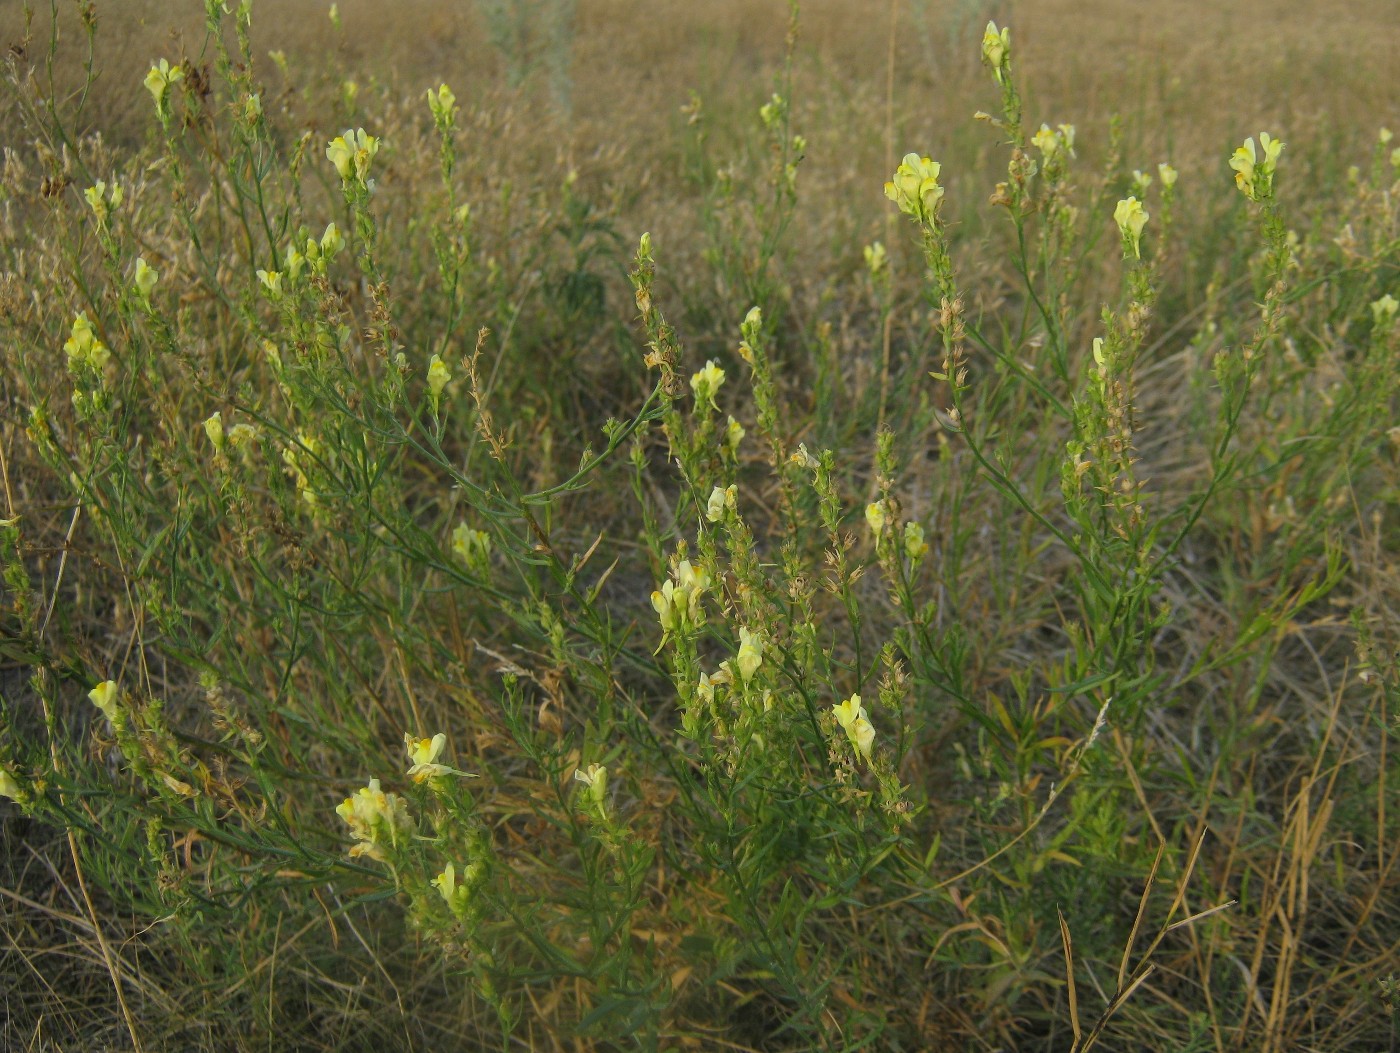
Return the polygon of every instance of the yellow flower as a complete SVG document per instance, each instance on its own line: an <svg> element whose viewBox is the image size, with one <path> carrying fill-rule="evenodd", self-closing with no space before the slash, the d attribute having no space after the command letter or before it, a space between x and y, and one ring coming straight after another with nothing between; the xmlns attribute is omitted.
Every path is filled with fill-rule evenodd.
<svg viewBox="0 0 1400 1053"><path fill-rule="evenodd" d="M108 680L99 684L89 692L89 698L93 703L114 725L118 723L120 711L119 689L115 681Z"/></svg>
<svg viewBox="0 0 1400 1053"><path fill-rule="evenodd" d="M471 890L469 885L458 883L455 865L449 861L442 872L430 883L439 890L450 912L460 917L467 911ZM468 871L463 877L471 877Z"/></svg>
<svg viewBox="0 0 1400 1053"><path fill-rule="evenodd" d="M739 673L744 682L749 682L762 663L763 638L744 627L740 627L740 645L736 661Z"/></svg>
<svg viewBox="0 0 1400 1053"><path fill-rule="evenodd" d="M203 422L204 429L209 440L217 451L222 451L225 445L225 435L222 422L221 413L217 411Z"/></svg>
<svg viewBox="0 0 1400 1053"><path fill-rule="evenodd" d="M904 543L906 553L910 560L917 562L928 552L929 547L925 539L925 533L921 525L915 522L907 522L904 528Z"/></svg>
<svg viewBox="0 0 1400 1053"><path fill-rule="evenodd" d="M0 795L16 800L20 800L23 794L23 790L8 769L0 767Z"/></svg>
<svg viewBox="0 0 1400 1053"><path fill-rule="evenodd" d="M884 191L887 198L896 203L902 212L923 223L933 222L945 190L937 183L942 165L912 152L904 156L891 181L885 183Z"/></svg>
<svg viewBox="0 0 1400 1053"><path fill-rule="evenodd" d="M713 360L709 360L704 368L692 375L690 383L696 402L697 408L705 406L717 410L715 396L725 380L725 371Z"/></svg>
<svg viewBox="0 0 1400 1053"><path fill-rule="evenodd" d="M159 279L159 274L154 268L150 267L142 257L138 257L135 264L134 279L134 285L141 300L149 304L151 294Z"/></svg>
<svg viewBox="0 0 1400 1053"><path fill-rule="evenodd" d="M404 737L405 745L412 765L407 773L415 783L421 783L428 779L452 773L453 769L436 762L446 746L446 735L442 733L435 734L431 739L416 739L406 733Z"/></svg>
<svg viewBox="0 0 1400 1053"><path fill-rule="evenodd" d="M349 851L352 856L367 855L382 862L386 858L382 848L385 843L396 844L400 833L408 829L412 823L405 801L396 795L383 793L378 779L371 779L366 787L362 788L336 808L336 813L349 825L351 835L358 843Z"/></svg>
<svg viewBox="0 0 1400 1053"><path fill-rule="evenodd" d="M736 506L737 486L732 483L729 487L722 488L718 486L713 487L712 492L707 502L706 519L712 523L719 523L723 518L726 510L733 510Z"/></svg>
<svg viewBox="0 0 1400 1053"><path fill-rule="evenodd" d="M855 721L865 716L865 712L860 694L854 694L847 699L833 706L833 711L839 725L844 729L849 730L853 725Z"/></svg>
<svg viewBox="0 0 1400 1053"><path fill-rule="evenodd" d="M1164 188L1169 188L1175 185L1178 177L1178 172L1174 167L1167 163L1160 163L1158 166L1158 174Z"/></svg>
<svg viewBox="0 0 1400 1053"><path fill-rule="evenodd" d="M70 338L64 343L64 349L68 359L68 370L75 374L84 366L95 372L99 372L104 368L110 357L110 353L106 346L99 340L85 312L80 312L74 321Z"/></svg>
<svg viewBox="0 0 1400 1053"><path fill-rule="evenodd" d="M428 103L436 125L443 130L451 129L456 110L455 96L444 82L438 89L429 89L426 94Z"/></svg>
<svg viewBox="0 0 1400 1053"><path fill-rule="evenodd" d="M745 436L746 432L744 428L733 416L729 416L725 432L725 444L731 453L737 454L740 444Z"/></svg>
<svg viewBox="0 0 1400 1053"><path fill-rule="evenodd" d="M865 264L872 279L876 279L883 275L887 267L888 262L886 249L881 242L877 241L864 247L863 253Z"/></svg>
<svg viewBox="0 0 1400 1053"><path fill-rule="evenodd" d="M702 569L694 568L688 560L682 560L676 565L674 578L663 583L660 589L651 593L651 602L658 615L663 632L667 633L685 628L695 628L703 624L704 618L701 598L708 584L707 576Z"/></svg>
<svg viewBox="0 0 1400 1053"><path fill-rule="evenodd" d="M1236 185L1251 201L1263 201L1272 198L1274 172L1284 144L1265 133L1259 133L1260 145L1263 149L1263 161L1260 160L1252 137L1235 150L1228 164L1235 172Z"/></svg>
<svg viewBox="0 0 1400 1053"><path fill-rule="evenodd" d="M434 353L431 357L427 373L427 381L431 399L436 406L443 391L452 378L451 370L442 360L440 355Z"/></svg>
<svg viewBox="0 0 1400 1053"><path fill-rule="evenodd" d="M603 805L607 785L608 771L606 766L595 763L588 765L587 769L576 769L573 778L587 787L591 798L599 807Z"/></svg>
<svg viewBox="0 0 1400 1053"><path fill-rule="evenodd" d="M332 162L345 185L356 183L367 187L369 167L379 148L379 139L369 135L362 129L347 130L328 144L327 157Z"/></svg>
<svg viewBox="0 0 1400 1053"><path fill-rule="evenodd" d="M171 67L167 60L162 57L157 64L152 66L144 79L144 84L152 96L159 112L164 113L170 87L184 79L183 69L179 66Z"/></svg>
<svg viewBox="0 0 1400 1053"><path fill-rule="evenodd" d="M994 21L989 21L984 32L981 51L984 63L992 69L999 83L1003 81L1004 71L1009 58L1010 48L1010 27L999 29Z"/></svg>
<svg viewBox="0 0 1400 1053"><path fill-rule="evenodd" d="M463 523L455 528L452 535L452 550L470 568L477 571L482 571L488 567L491 547L490 536L483 531L476 530Z"/></svg>
<svg viewBox="0 0 1400 1053"><path fill-rule="evenodd" d="M122 188L115 181L109 186L104 180L98 180L95 184L84 191L84 197L101 225L105 225L111 212L120 206L123 196Z"/></svg>
<svg viewBox="0 0 1400 1053"><path fill-rule="evenodd" d="M275 301L280 300L283 294L282 284L284 275L279 271L268 271L264 269L258 269L255 274L264 287L269 298Z"/></svg>
<svg viewBox="0 0 1400 1053"><path fill-rule="evenodd" d="M865 511L865 517L868 525L878 541L884 534L888 521L886 503L882 500L867 505Z"/></svg>
<svg viewBox="0 0 1400 1053"><path fill-rule="evenodd" d="M1400 302L1389 293L1371 303L1370 308L1373 314L1374 324L1378 327L1384 326L1394 319L1400 309Z"/></svg>
<svg viewBox="0 0 1400 1053"><path fill-rule="evenodd" d="M1115 210L1114 218L1120 230L1125 245L1125 256L1130 248L1134 258L1140 258L1140 244L1142 232L1149 218L1149 214L1144 210L1136 197L1130 197L1119 202Z"/></svg>
<svg viewBox="0 0 1400 1053"><path fill-rule="evenodd" d="M850 698L832 707L838 724L845 730L850 741L859 754L869 762L875 733L859 694L853 694Z"/></svg>
<svg viewBox="0 0 1400 1053"><path fill-rule="evenodd" d="M319 246L322 254L325 258L334 257L344 246L344 238L333 221L326 228L320 240Z"/></svg>

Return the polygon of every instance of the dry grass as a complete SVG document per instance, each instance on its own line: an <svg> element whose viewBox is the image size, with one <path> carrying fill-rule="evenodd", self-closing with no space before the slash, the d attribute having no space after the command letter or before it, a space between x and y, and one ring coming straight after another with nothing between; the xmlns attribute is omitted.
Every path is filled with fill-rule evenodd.
<svg viewBox="0 0 1400 1053"><path fill-rule="evenodd" d="M396 459L392 503L429 539L479 511L463 493L479 472L500 502L566 479L609 416L629 417L653 387L637 348L666 343L654 317L637 324L627 258L643 229L658 245L655 302L682 331L684 377L712 356L729 371L723 408L744 420L751 444L732 466L756 540L753 568L736 554L699 661L727 653L739 616L768 612L772 642L799 653L797 610L810 583L826 664L792 680L825 711L889 640L882 747L907 718L897 769L855 768L774 804L753 803L770 770L701 763L674 741L681 706L647 598L678 538L701 529L686 489L730 469L673 452L653 427L634 480L624 449L580 492L512 505L494 582L476 583L347 514L329 524L304 513L280 463L225 504L196 423L216 407L277 422L275 385L254 348L278 327L251 276L270 251L229 236L214 287L168 208L123 249L159 260L181 351L141 379L148 401L128 419L153 499L124 538L112 505L91 497L79 516L67 480L24 428L43 397L71 436L69 379L36 357L61 345L76 309L115 312L78 185L52 203L35 192L47 163L13 90L0 101L7 142L0 396L4 515L24 514L17 568L52 616L30 632L16 578L0 612L0 761L34 766L32 744L48 743L50 825L0 807L0 1048L21 1050L822 1049L1289 1051L1400 1049L1399 1013L1377 985L1400 961L1393 644L1400 618L1395 521L1400 465L1379 421L1396 408L1388 374L1363 370L1371 297L1397 286L1395 208L1347 178L1400 108L1400 29L1389 3L1108 4L808 0L788 89L806 146L796 206L767 273L758 263L773 153L755 115L784 77L786 5L745 0L579 0L564 104L534 23L518 88L473 4L342 0L338 33L320 2L254 0L253 53L280 148L311 132L294 222L344 215L320 145L349 124L384 135L375 214L391 298L349 263L305 308L354 332L356 382L375 375L375 334L453 358L461 406L439 459ZM976 46L988 14L1012 25L1027 122L1078 126L1077 199L1110 206L1034 278L1089 260L1064 293L1062 328L1078 378L1105 305L1127 312L1110 210L1133 169L1170 159L1181 172L1175 232L1155 262L1156 312L1136 369L1134 448L1153 511L1188 503L1212 475L1213 355L1248 346L1269 282L1224 162L1244 135L1281 129L1289 145L1282 195L1300 261L1279 331L1259 338L1271 367L1232 446L1246 462L1163 566L1134 678L1114 667L1116 694L1144 693L1137 714L1109 712L1097 663L1139 624L1095 609L1079 562L1052 535L1068 424L1010 376L1051 376L1003 212L986 204L1008 152L972 113L1000 103ZM495 961L429 911L413 876L346 862L331 807L373 772L402 769L399 735L439 728L480 780L471 815L496 851ZM97 78L73 129L94 177L120 172L154 216L171 171L140 80L154 57L209 63L198 5L128 0L98 8ZM761 449L763 396L734 351L741 318L763 299L785 446L831 447L849 535L865 538L859 508L887 488L936 549L908 587L934 614L908 615L895 576L868 545L828 538ZM948 391L926 380L943 355L920 247L878 189L910 148L942 159L947 231L969 320L990 338L973 356L975 426L963 437L947 427ZM198 758L217 822L142 782L82 695L119 669L167 704L180 751ZM445 306L432 240L446 229L425 88L446 81L461 101L456 191L473 205L473 287L461 319ZM585 815L571 771L616 745L614 815ZM83 80L78 11L63 7L53 87L70 115ZM264 593L255 560L320 587L306 628ZM196 509L193 550L167 557L163 501ZM15 69L44 98L47 11ZM888 301L867 277L861 249L880 238L895 271ZM241 718L258 725L271 766L258 770L234 732ZM876 417L897 427L897 472L876 454ZM512 1028L482 989L486 976L511 983ZM466 367L477 325L493 329L480 376ZM1370 384L1383 406L1328 414ZM3 6L0 44L21 39L20 12ZM144 592L148 559L176 599ZM209 670L236 702L210 711ZM820 737L792 748L822 770ZM916 658L958 656L958 678ZM964 437L1006 458L979 465ZM666 419L671 442L701 425ZM717 205L723 175L742 191ZM284 50L289 78L262 56Z"/></svg>

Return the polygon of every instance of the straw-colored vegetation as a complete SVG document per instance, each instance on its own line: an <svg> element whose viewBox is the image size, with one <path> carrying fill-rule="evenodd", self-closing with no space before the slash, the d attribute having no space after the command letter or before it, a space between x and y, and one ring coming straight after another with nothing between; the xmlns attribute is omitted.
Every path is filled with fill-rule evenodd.
<svg viewBox="0 0 1400 1053"><path fill-rule="evenodd" d="M4 10L0 239L0 1047L18 1050L1231 1050L1394 1050L1400 1042L1400 665L1400 426L1400 147L1396 25L1388 4L1121 4L705 0L514 0L173 5L133 2Z"/></svg>

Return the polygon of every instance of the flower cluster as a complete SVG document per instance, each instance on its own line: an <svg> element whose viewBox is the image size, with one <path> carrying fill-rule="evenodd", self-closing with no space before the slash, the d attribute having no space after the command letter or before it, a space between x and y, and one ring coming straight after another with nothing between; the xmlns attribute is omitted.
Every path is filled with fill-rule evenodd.
<svg viewBox="0 0 1400 1053"><path fill-rule="evenodd" d="M477 572L482 572L488 567L491 548L490 536L486 532L474 529L463 523L454 528L451 541L453 553L471 569Z"/></svg>
<svg viewBox="0 0 1400 1053"><path fill-rule="evenodd" d="M984 32L981 50L983 63L991 68L999 84L1004 84L1006 75L1010 67L1010 27L999 29L994 21L989 21Z"/></svg>
<svg viewBox="0 0 1400 1053"><path fill-rule="evenodd" d="M163 58L151 67L144 79L145 86L154 99L158 114L163 121L169 118L169 91L173 85L184 80L184 72L181 66L171 67L168 61Z"/></svg>
<svg viewBox="0 0 1400 1053"><path fill-rule="evenodd" d="M100 225L105 226L112 211L119 207L123 198L123 190L115 181L110 185L99 179L95 184L84 191L84 196Z"/></svg>
<svg viewBox="0 0 1400 1053"><path fill-rule="evenodd" d="M676 565L672 579L664 582L660 590L651 593L651 602L657 614L664 633L696 628L704 624L704 613L700 602L709 582L704 569L693 567L689 560L681 560Z"/></svg>
<svg viewBox="0 0 1400 1053"><path fill-rule="evenodd" d="M369 189L371 185L368 176L371 163L378 152L380 142L378 138L369 135L362 129L347 130L328 144L327 157L335 167L345 187L358 186Z"/></svg>
<svg viewBox="0 0 1400 1053"><path fill-rule="evenodd" d="M911 152L905 156L891 180L885 183L884 190L886 197L897 204L900 210L921 223L932 223L936 217L938 207L944 195L944 189L937 181L942 167L939 163Z"/></svg>
<svg viewBox="0 0 1400 1053"><path fill-rule="evenodd" d="M453 125L457 108L454 94L445 83L436 89L429 89L426 94L427 100L436 125L440 132L445 133L451 129Z"/></svg>
<svg viewBox="0 0 1400 1053"><path fill-rule="evenodd" d="M1277 162L1284 147L1283 143L1261 132L1259 136L1259 144L1263 151L1263 160L1260 160L1252 136L1235 150L1229 161L1229 167L1235 171L1235 180L1238 187L1251 201L1267 201L1273 197L1273 178Z"/></svg>
<svg viewBox="0 0 1400 1053"><path fill-rule="evenodd" d="M356 843L350 850L351 857L365 855L382 862L386 861L385 846L397 846L399 838L411 827L411 821L406 802L399 796L382 792L379 779L371 779L368 785L343 801L336 809L337 814L346 822Z"/></svg>
<svg viewBox="0 0 1400 1053"><path fill-rule="evenodd" d="M74 320L70 336L64 345L69 372L75 374L85 368L99 374L110 359L110 351L97 336L85 312L80 312Z"/></svg>

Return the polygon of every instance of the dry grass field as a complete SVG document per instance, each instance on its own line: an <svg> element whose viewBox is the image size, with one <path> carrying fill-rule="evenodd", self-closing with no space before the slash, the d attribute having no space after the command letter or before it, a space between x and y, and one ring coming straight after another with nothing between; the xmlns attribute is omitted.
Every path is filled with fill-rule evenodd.
<svg viewBox="0 0 1400 1053"><path fill-rule="evenodd" d="M341 0L83 0L38 7L0 6L0 571L0 1051L738 1050L1247 1053L1400 1051L1400 139L1400 23L1393 3L872 0Z"/></svg>

